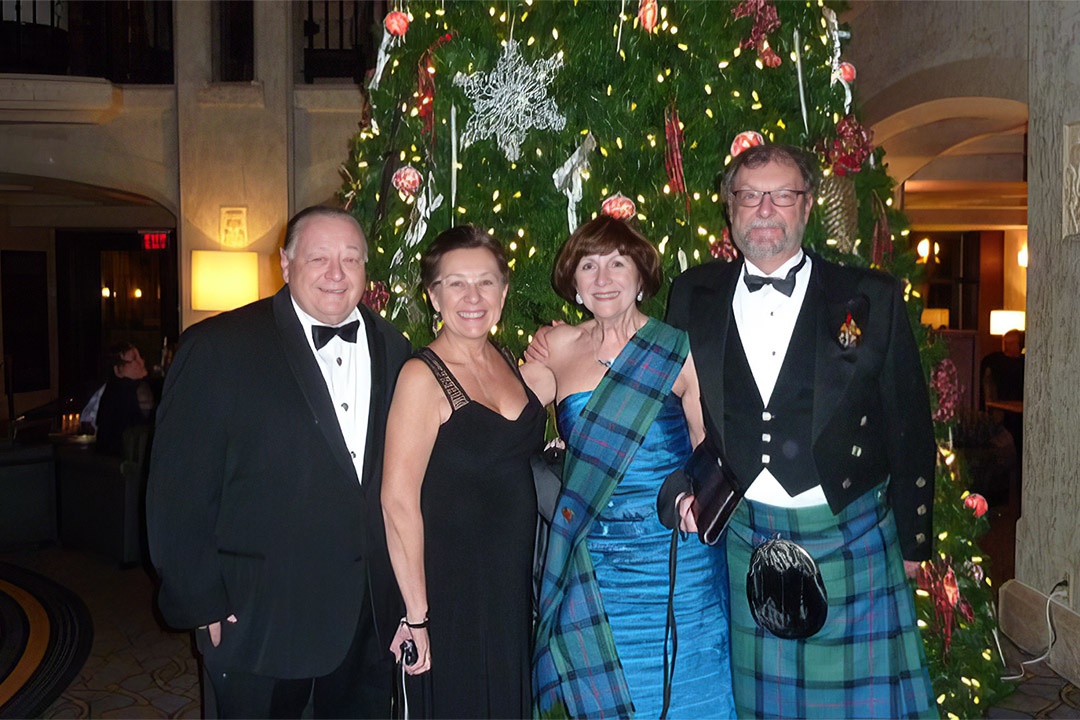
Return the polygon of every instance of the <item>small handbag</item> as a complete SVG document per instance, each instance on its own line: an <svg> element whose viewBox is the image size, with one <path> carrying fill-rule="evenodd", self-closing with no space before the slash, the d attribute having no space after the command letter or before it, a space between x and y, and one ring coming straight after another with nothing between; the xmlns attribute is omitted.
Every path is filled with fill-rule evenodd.
<svg viewBox="0 0 1080 720"><path fill-rule="evenodd" d="M701 542L711 546L718 542L734 511L746 491L738 483L726 459L706 440L695 449L684 468L685 474L690 481L694 498L691 509L694 516Z"/></svg>

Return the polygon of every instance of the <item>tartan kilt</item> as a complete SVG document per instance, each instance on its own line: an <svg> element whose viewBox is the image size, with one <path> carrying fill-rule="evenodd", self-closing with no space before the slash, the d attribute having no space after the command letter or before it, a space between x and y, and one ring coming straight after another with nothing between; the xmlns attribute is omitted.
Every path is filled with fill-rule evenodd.
<svg viewBox="0 0 1080 720"><path fill-rule="evenodd" d="M735 512L727 530L732 632L732 666L736 711L739 718L938 718L920 633L916 623L912 591L905 574L893 514L886 498L887 482L869 491L835 516L827 505L793 509L766 505L744 499ZM804 640L782 640L756 625L750 611L746 591L746 577L752 548L777 534L804 547L818 563L828 595L828 616L821 631Z"/></svg>

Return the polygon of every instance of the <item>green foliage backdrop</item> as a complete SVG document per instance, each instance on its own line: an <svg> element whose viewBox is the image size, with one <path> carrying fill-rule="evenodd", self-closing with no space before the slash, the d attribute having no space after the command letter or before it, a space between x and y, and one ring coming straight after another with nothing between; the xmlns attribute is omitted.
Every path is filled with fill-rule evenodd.
<svg viewBox="0 0 1080 720"><path fill-rule="evenodd" d="M508 246L512 265L511 290L495 339L519 354L537 327L554 319L579 322L582 312L558 298L549 285L554 257L570 231L567 199L552 177L590 134L596 143L580 173L582 194L575 208L580 221L595 216L606 199L619 193L635 202L637 227L660 248L668 280L689 266L712 260L725 243L726 218L718 186L736 136L745 131L814 151L825 175L836 179L837 155L829 153L849 111L844 83L833 81L840 39L830 29L829 14L840 9L835 2L659 2L654 29L648 33L637 13L653 0L615 0L520 2L412 2L394 8L410 16L407 32L398 40L379 27L386 61L343 168L342 199L369 232L369 277L380 280L366 300L394 322L419 346L432 338L430 310L418 279L419 253L437 232L456 224L470 223L488 229ZM953 613L948 644L934 593L925 590L916 598L942 716L975 717L1006 690L997 677L997 651L990 638L994 620L987 581L973 578L974 539L986 529L962 503L965 479L941 462L936 520L944 548L976 613L970 622ZM847 203L821 193L807 230L806 243L829 259L860 266L873 264L908 280L909 307L928 375L944 354L916 321L922 305L912 287L920 278L903 216L892 208L890 180L881 149L857 157L840 182L848 192ZM510 39L515 41L526 66L555 57L562 63L550 82L535 82L531 92L506 92L501 106L508 114L534 112L545 99L554 100L565 127L525 131L517 160L509 160L493 136L457 148L456 195L452 199L454 136L460 141L474 115L474 103L454 77L495 71ZM391 179L405 165L414 168L422 181L415 193L396 190ZM675 112L681 122L680 159L666 157ZM643 309L662 318L667 288ZM687 192L679 193L669 169L681 165ZM426 219L418 206L441 196L441 203ZM410 246L406 236L427 221L426 233ZM854 237L840 237L836 228L846 221ZM939 439L947 446L948 425L938 423Z"/></svg>

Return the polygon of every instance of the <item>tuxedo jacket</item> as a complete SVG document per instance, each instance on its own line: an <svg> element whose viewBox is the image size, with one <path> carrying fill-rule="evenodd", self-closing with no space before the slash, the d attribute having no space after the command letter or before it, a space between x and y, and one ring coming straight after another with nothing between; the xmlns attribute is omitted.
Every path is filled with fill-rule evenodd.
<svg viewBox="0 0 1080 720"><path fill-rule="evenodd" d="M358 478L338 424L331 397L285 286L274 296L198 323L184 333L167 377L158 414L147 495L147 525L152 560L160 578L159 605L167 624L177 628L194 628L236 615L238 623L222 623L222 644L213 650L215 666L280 678L319 677L339 666L353 640L364 603L372 603L380 648L388 647L400 612L400 599L387 554L380 502L381 471L386 417L397 373L412 350L407 340L387 322L361 305L370 354L371 396L362 478Z"/></svg>
<svg viewBox="0 0 1080 720"><path fill-rule="evenodd" d="M927 387L898 280L883 272L841 266L808 252L812 260L811 275L803 307L813 325L811 347L795 347L794 338L786 353L814 358L811 445L810 456L833 514L888 478L888 498L895 516L903 557L910 560L928 559L931 550L935 447ZM708 439L725 455L725 423L733 411L725 407L724 368L730 326L734 323L732 302L744 263L740 260L731 263L713 262L690 269L674 281L670 295L667 322L688 332L699 379ZM846 346L839 337L849 314L861 333L856 343ZM747 489L755 477L739 477L738 482ZM687 488L667 487L665 497Z"/></svg>

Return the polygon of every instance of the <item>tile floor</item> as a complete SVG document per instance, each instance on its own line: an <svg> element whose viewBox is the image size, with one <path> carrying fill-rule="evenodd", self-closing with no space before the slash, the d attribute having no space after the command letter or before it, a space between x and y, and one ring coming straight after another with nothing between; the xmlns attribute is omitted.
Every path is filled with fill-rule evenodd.
<svg viewBox="0 0 1080 720"><path fill-rule="evenodd" d="M80 595L92 614L96 633L89 658L73 684L46 710L45 718L197 718L201 716L197 663L193 657L188 634L163 630L154 608L154 588L148 573L141 567L121 569L107 559L52 547L0 553L0 561L16 564L53 579ZM1017 692L989 711L988 718L1080 718L1080 690L1053 673L1044 663L1029 665L1026 678L1018 684ZM1008 643L1004 649L1010 670L1016 672L1024 655Z"/></svg>

